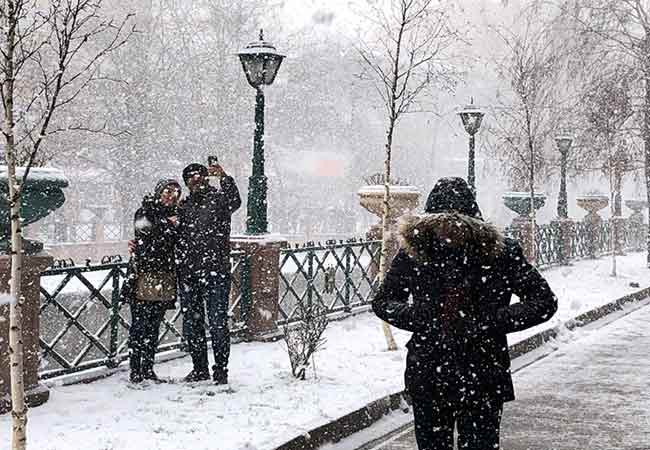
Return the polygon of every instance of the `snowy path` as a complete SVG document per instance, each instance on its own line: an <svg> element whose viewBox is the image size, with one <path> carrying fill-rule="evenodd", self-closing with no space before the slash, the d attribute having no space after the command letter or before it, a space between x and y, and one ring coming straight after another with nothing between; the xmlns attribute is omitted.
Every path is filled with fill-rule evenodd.
<svg viewBox="0 0 650 450"><path fill-rule="evenodd" d="M650 347L650 306L646 306L604 327L580 334L581 338L563 346L556 352L516 373L514 377L517 400L506 404L504 409L501 444L503 449L514 450L646 450L650 448L650 393L647 388L650 377L650 359L647 352ZM411 427L391 441L375 446L372 450L399 450L416 448L414 434Z"/></svg>
<svg viewBox="0 0 650 450"><path fill-rule="evenodd" d="M317 379L309 372L310 379L302 382L291 379L288 359L282 343L255 343L234 345L231 358L231 386L234 392L228 392L206 383L193 386L180 384L154 385L140 391L127 388L125 371L95 383L67 386L52 386L50 402L30 411L29 448L41 450L75 450L81 447L88 450L177 450L181 448L220 450L270 450L298 435L361 407L378 398L403 389L404 345L410 334L397 331L396 336L401 349L393 354L385 352L379 321L369 313L331 324L327 332L328 343L316 360ZM644 254L632 254L619 259L619 279L609 278L611 263L608 259L576 262L573 266L553 269L544 272L560 301L560 310L552 320L535 330L511 336L511 344L542 328L552 327L579 314L639 289L630 287L629 282L639 282L641 288L650 285ZM189 359L184 359L158 365L159 376L182 377L191 369ZM0 416L0 449L9 443L10 417Z"/></svg>

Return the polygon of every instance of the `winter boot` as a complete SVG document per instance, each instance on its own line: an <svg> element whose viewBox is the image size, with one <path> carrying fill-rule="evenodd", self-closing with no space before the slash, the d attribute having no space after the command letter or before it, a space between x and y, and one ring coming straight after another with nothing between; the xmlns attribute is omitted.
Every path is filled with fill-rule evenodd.
<svg viewBox="0 0 650 450"><path fill-rule="evenodd" d="M205 381L210 379L209 371L207 369L203 370L199 370L193 369L184 379L185 382L192 382Z"/></svg>
<svg viewBox="0 0 650 450"><path fill-rule="evenodd" d="M228 384L228 369L219 369L215 367L212 368L214 369L213 376L213 381L214 381L216 385L224 385Z"/></svg>
<svg viewBox="0 0 650 450"><path fill-rule="evenodd" d="M153 370L154 369L150 368L143 370L142 377L145 380L150 380L156 382L161 382L160 378L157 375Z"/></svg>
<svg viewBox="0 0 650 450"><path fill-rule="evenodd" d="M130 367L130 374L129 378L132 383L139 383L143 381L143 377L141 367L141 361L140 356L131 350L131 353L129 361Z"/></svg>

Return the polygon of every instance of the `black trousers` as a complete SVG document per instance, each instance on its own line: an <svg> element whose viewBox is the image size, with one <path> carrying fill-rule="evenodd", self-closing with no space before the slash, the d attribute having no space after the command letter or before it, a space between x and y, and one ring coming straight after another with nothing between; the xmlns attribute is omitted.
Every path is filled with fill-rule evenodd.
<svg viewBox="0 0 650 450"><path fill-rule="evenodd" d="M165 308L161 302L143 302L141 303L133 303L131 306L131 315L132 319L129 337L129 345L131 350L130 359L130 365L131 371L140 374L152 373L155 359L155 355L158 341L159 331L165 312Z"/></svg>
<svg viewBox="0 0 650 450"><path fill-rule="evenodd" d="M454 406L436 401L430 398L419 398L412 396L415 424L415 435L419 450L453 450L454 424L458 432L458 450L499 450L499 434L503 403L499 400L484 401L471 406Z"/></svg>
<svg viewBox="0 0 650 450"><path fill-rule="evenodd" d="M215 273L205 276L186 276L181 279L180 288L183 311L183 319L184 333L188 343L188 349L192 358L194 371L205 373L209 372L206 331L206 311L214 358L214 364L213 369L216 373L227 374L230 351L230 333L228 325L228 319L229 297L231 285L230 274Z"/></svg>

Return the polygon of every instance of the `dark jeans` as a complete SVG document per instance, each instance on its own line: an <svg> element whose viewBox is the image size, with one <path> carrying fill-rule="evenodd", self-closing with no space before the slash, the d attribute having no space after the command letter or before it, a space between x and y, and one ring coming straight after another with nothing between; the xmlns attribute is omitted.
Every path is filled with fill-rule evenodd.
<svg viewBox="0 0 650 450"><path fill-rule="evenodd" d="M152 372L155 359L155 355L158 341L159 329L165 313L165 309L162 303L154 302L144 302L131 304L131 327L129 333L129 345L131 350L130 359L130 365L131 371L137 374L146 374Z"/></svg>
<svg viewBox="0 0 650 450"><path fill-rule="evenodd" d="M228 322L229 297L231 283L230 274L218 274L203 276L196 274L182 277L180 284L180 296L184 314L183 319L184 332L188 342L188 350L192 358L194 370L199 372L208 373L207 343L205 326L206 322L205 312L207 307L207 319L212 343L215 365L213 369L217 372L226 372L230 353L230 336Z"/></svg>
<svg viewBox="0 0 650 450"><path fill-rule="evenodd" d="M458 450L499 450L499 435L500 423L503 406L502 401L486 401L470 408L464 406L456 408L445 405L441 405L431 399L413 398L413 406L415 422L415 435L419 450L453 450L453 443L454 425L456 425L458 433Z"/></svg>

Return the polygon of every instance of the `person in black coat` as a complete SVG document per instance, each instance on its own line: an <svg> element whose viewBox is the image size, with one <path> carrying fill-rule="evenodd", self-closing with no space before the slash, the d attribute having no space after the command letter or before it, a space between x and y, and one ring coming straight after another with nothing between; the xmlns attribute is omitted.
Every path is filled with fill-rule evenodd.
<svg viewBox="0 0 650 450"><path fill-rule="evenodd" d="M506 334L534 326L550 319L557 309L557 300L547 283L535 268L528 263L518 243L501 235L494 227L484 222L473 194L464 180L459 178L443 178L437 183L428 198L423 216L405 218L400 226L401 246L372 303L372 307L377 316L393 326L413 333L407 347L405 386L413 401L416 441L420 450L452 450L454 424L457 428L459 449L470 450L498 449L500 421L503 403L514 399L514 394ZM510 304L513 293L519 298L519 302Z"/></svg>
<svg viewBox="0 0 650 450"><path fill-rule="evenodd" d="M205 312L206 306L214 356L213 379L217 384L227 384L230 341L228 322L228 312L231 281L230 246L231 216L241 205L241 198L233 178L227 175L220 165L214 165L208 168L200 164L191 164L183 170L183 178L191 193L179 206L179 237L177 249L180 296L184 314L184 332L188 341L188 349L192 357L193 369L186 377L186 381L201 381L210 379L205 326ZM217 178L219 186L213 186L208 183L208 176Z"/></svg>
<svg viewBox="0 0 650 450"><path fill-rule="evenodd" d="M136 246L129 266L129 273L122 292L123 300L130 303L132 319L129 335L130 355L130 380L135 383L144 380L159 380L153 369L159 331L166 309L175 309L176 293L176 274L175 251L177 206L181 190L179 182L169 179L157 183L154 194L145 196L140 207L135 214L134 221Z"/></svg>

